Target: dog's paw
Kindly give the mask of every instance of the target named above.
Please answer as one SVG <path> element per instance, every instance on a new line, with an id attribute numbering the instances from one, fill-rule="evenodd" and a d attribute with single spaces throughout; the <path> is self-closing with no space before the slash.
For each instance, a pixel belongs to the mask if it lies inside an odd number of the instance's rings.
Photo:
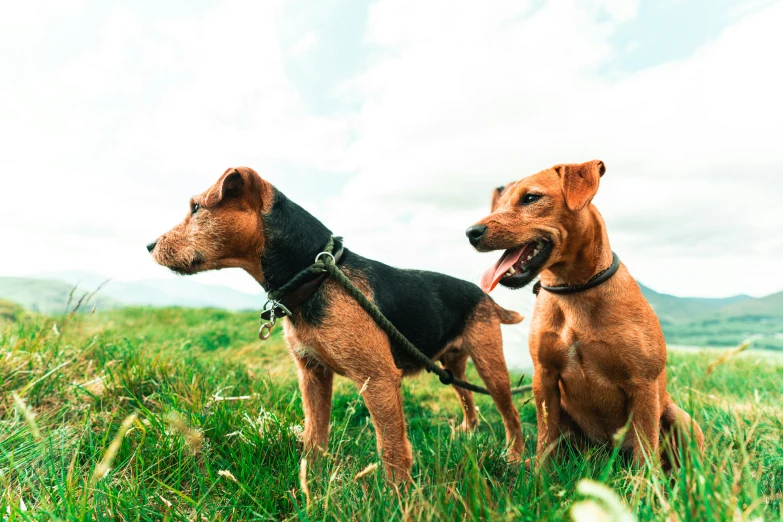
<path id="1" fill-rule="evenodd" d="M 470 422 L 466 419 L 454 428 L 456 433 L 470 433 L 475 432 L 479 424 L 478 420 Z"/>
<path id="2" fill-rule="evenodd" d="M 477 418 L 475 422 L 470 422 L 465 418 L 461 423 L 457 424 L 452 420 L 449 421 L 449 425 L 451 430 L 452 436 L 456 435 L 460 435 L 473 433 L 477 430 L 479 422 Z"/>
<path id="3" fill-rule="evenodd" d="M 517 467 L 522 465 L 524 460 L 523 456 L 519 452 L 515 451 L 508 451 L 506 454 L 506 462 L 511 466 Z"/>

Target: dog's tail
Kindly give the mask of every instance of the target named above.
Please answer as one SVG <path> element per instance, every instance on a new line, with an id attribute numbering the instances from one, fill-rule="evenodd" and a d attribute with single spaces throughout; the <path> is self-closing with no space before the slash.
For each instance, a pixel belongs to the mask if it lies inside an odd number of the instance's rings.
<path id="1" fill-rule="evenodd" d="M 523 316 L 517 312 L 505 309 L 499 305 L 493 300 L 489 298 L 501 323 L 504 324 L 517 324 L 524 320 Z"/>

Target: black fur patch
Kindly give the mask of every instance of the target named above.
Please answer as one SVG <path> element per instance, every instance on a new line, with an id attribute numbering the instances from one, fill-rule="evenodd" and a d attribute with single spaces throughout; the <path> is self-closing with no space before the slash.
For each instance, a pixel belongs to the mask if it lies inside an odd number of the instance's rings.
<path id="1" fill-rule="evenodd" d="M 431 358 L 463 332 L 468 319 L 485 295 L 479 287 L 471 283 L 449 276 L 433 272 L 399 269 L 371 260 L 345 249 L 340 266 L 366 279 L 372 290 L 375 303 L 384 315 L 417 347 Z M 265 217 L 266 246 L 262 259 L 266 291 L 273 290 L 283 285 L 297 273 L 313 263 L 315 257 L 329 240 L 332 232 L 309 213 L 275 189 L 273 209 Z M 300 307 L 303 321 L 318 327 L 324 319 L 328 299 L 322 287 Z M 403 370 L 411 370 L 419 368 L 401 347 L 393 346 L 393 356 L 397 367 Z"/>
<path id="2" fill-rule="evenodd" d="M 264 287 L 267 292 L 279 288 L 301 271 L 314 263 L 316 256 L 328 242 L 332 234 L 322 223 L 275 188 L 272 210 L 264 218 L 266 242 L 261 261 L 264 278 Z M 324 319 L 326 302 L 325 293 L 321 287 L 313 296 L 299 307 L 305 322 L 318 326 Z"/>
<path id="3" fill-rule="evenodd" d="M 372 289 L 375 303 L 381 311 L 405 337 L 431 359 L 450 342 L 462 333 L 470 316 L 485 295 L 481 289 L 474 284 L 443 274 L 425 271 L 399 269 L 356 255 L 349 259 L 364 271 Z M 393 356 L 397 367 L 403 370 L 411 370 L 419 368 L 401 347 L 393 346 Z"/>

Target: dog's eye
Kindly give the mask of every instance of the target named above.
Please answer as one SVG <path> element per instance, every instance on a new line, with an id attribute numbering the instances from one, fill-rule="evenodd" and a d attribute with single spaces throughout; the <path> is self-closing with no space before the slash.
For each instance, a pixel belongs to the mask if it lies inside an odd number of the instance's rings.
<path id="1" fill-rule="evenodd" d="M 200 209 L 200 205 L 197 203 L 193 203 L 192 206 L 191 210 L 191 214 L 195 214 Z"/>
<path id="2" fill-rule="evenodd" d="M 522 205 L 528 205 L 533 203 L 543 197 L 539 194 L 528 193 L 523 196 L 520 201 Z"/>

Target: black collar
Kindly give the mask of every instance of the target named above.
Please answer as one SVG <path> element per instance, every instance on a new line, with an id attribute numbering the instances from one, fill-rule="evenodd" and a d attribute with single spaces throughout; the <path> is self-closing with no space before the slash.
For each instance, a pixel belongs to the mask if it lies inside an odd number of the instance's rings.
<path id="1" fill-rule="evenodd" d="M 289 310 L 292 311 L 297 308 L 308 299 L 317 291 L 328 276 L 328 273 L 323 273 L 318 275 L 314 278 L 302 284 L 299 287 L 292 290 L 282 297 L 279 302 Z M 338 249 L 333 256 L 337 265 L 340 261 L 345 251 L 341 243 Z"/>
<path id="2" fill-rule="evenodd" d="M 301 305 L 317 291 L 329 275 L 325 272 L 319 272 L 313 273 L 311 267 L 307 267 L 299 272 L 286 283 L 276 290 L 267 293 L 269 300 L 281 305 L 290 312 Z M 321 253 L 333 257 L 335 264 L 340 262 L 344 253 L 344 249 L 341 237 L 331 239 L 326 251 Z"/>
<path id="3" fill-rule="evenodd" d="M 541 288 L 551 293 L 558 294 L 573 294 L 585 291 L 601 284 L 610 279 L 618 271 L 620 264 L 620 260 L 616 253 L 612 252 L 613 257 L 612 264 L 606 269 L 596 274 L 584 284 L 580 285 L 568 285 L 546 286 L 539 281 L 537 281 L 533 288 L 533 293 L 537 296 Z"/>
<path id="4" fill-rule="evenodd" d="M 270 337 L 272 328 L 275 324 L 277 319 L 291 315 L 293 311 L 301 305 L 317 292 L 328 276 L 327 271 L 314 270 L 315 264 L 302 270 L 294 276 L 288 282 L 277 289 L 267 293 L 267 300 L 260 315 L 262 325 L 259 334 L 262 341 Z M 332 237 L 323 252 L 319 253 L 315 259 L 316 264 L 321 256 L 326 255 L 333 257 L 335 265 L 339 263 L 344 253 L 344 249 L 341 238 Z"/>

